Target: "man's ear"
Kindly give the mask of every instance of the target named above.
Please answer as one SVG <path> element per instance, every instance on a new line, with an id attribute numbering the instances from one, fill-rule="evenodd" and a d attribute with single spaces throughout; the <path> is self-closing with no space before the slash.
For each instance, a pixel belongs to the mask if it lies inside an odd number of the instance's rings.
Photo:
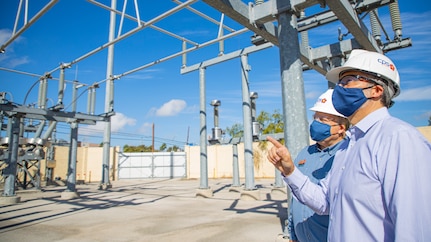
<path id="1" fill-rule="evenodd" d="M 344 133 L 346 130 L 346 126 L 343 124 L 339 124 L 340 128 L 341 127 L 338 131 L 337 133 L 340 134 Z"/>
<path id="2" fill-rule="evenodd" d="M 384 88 L 380 85 L 376 85 L 375 88 L 372 88 L 371 95 L 372 98 L 378 98 L 382 97 L 384 92 Z"/>

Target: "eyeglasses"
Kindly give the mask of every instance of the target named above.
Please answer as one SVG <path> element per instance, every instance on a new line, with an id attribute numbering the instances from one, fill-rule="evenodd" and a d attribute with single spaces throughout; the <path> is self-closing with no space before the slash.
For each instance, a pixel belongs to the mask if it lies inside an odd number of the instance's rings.
<path id="1" fill-rule="evenodd" d="M 346 75 L 339 80 L 338 85 L 343 86 L 343 87 L 349 84 L 350 82 L 355 81 L 366 81 L 370 82 L 375 83 L 376 81 L 370 78 L 365 77 L 360 75 Z"/>
<path id="2" fill-rule="evenodd" d="M 318 117 L 314 115 L 312 116 L 313 120 L 323 123 L 327 124 L 331 122 L 333 122 L 337 123 L 337 124 L 333 125 L 329 125 L 332 126 L 336 126 L 338 125 L 338 122 L 337 120 L 332 119 L 324 117 Z"/>

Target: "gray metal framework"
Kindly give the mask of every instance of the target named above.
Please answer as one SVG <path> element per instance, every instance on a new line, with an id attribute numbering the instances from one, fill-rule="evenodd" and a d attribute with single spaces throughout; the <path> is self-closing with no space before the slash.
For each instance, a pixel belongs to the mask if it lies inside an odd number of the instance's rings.
<path id="1" fill-rule="evenodd" d="M 199 70 L 200 96 L 200 147 L 201 178 L 200 189 L 209 189 L 207 179 L 207 134 L 205 69 L 213 65 L 235 58 L 240 59 L 239 69 L 241 73 L 245 152 L 246 174 L 245 190 L 255 190 L 253 175 L 253 154 L 251 144 L 253 138 L 251 105 L 248 74 L 249 68 L 247 56 L 254 52 L 275 46 L 279 47 L 283 110 L 285 127 L 284 138 L 291 151 L 292 155 L 296 156 L 300 149 L 308 144 L 308 130 L 306 118 L 303 71 L 313 69 L 322 74 L 344 62 L 353 48 L 361 48 L 383 53 L 412 45 L 410 38 L 402 38 L 402 34 L 397 2 L 393 0 L 274 0 L 249 2 L 238 0 L 201 0 L 221 13 L 220 21 L 192 7 L 197 0 L 180 1 L 174 0 L 177 6 L 147 21 L 141 20 L 138 5 L 139 1 L 133 1 L 135 12 L 131 14 L 126 12 L 127 1 L 123 2 L 122 10 L 117 9 L 117 0 L 111 0 L 110 7 L 96 0 L 86 0 L 91 4 L 111 12 L 110 21 L 109 38 L 106 43 L 70 61 L 66 61 L 43 75 L 32 74 L 0 67 L 4 71 L 10 71 L 39 77 L 39 96 L 38 107 L 28 107 L 8 102 L 3 96 L 0 108 L 3 123 L 3 118 L 7 119 L 9 141 L 1 150 L 0 157 L 7 161 L 9 177 L 14 176 L 18 159 L 19 139 L 25 131 L 22 120 L 31 119 L 42 120 L 34 137 L 39 139 L 46 121 L 52 121 L 44 137 L 49 138 L 57 122 L 68 122 L 71 127 L 71 151 L 69 161 L 68 190 L 74 191 L 74 163 L 79 124 L 94 124 L 99 121 L 106 122 L 103 142 L 104 152 L 101 187 L 106 190 L 110 185 L 108 174 L 110 137 L 111 133 L 110 118 L 114 114 L 114 82 L 125 76 L 178 57 L 182 57 L 181 74 Z M 149 27 L 183 43 L 182 50 L 160 58 L 122 73 L 113 73 L 113 60 L 115 44 Z M 65 70 L 104 49 L 108 49 L 106 78 L 92 84 L 73 82 L 74 88 L 72 112 L 66 112 L 63 102 L 64 94 L 64 83 L 71 82 L 64 79 Z M 171 16 L 178 11 L 189 11 L 219 26 L 218 37 L 203 43 L 191 40 L 155 25 L 160 21 Z M 354 38 L 348 39 L 340 34 L 338 42 L 316 47 L 309 46 L 307 31 L 335 21 L 340 21 Z M 22 25 L 18 30 L 21 9 L 28 7 L 27 0 L 20 0 L 12 35 L 0 48 L 0 52 L 5 52 L 10 44 L 20 36 L 59 1 L 52 0 L 47 4 L 28 21 L 27 10 Z M 219 57 L 191 65 L 187 65 L 187 54 L 215 44 L 219 45 Z M 389 38 L 386 33 L 385 43 L 381 37 L 382 25 L 377 13 L 378 9 L 387 5 L 391 5 L 391 16 L 395 38 Z M 252 45 L 228 54 L 224 54 L 224 41 L 245 33 L 252 34 L 251 41 Z M 53 107 L 46 108 L 46 83 L 59 70 L 59 84 L 57 102 Z M 100 84 L 106 82 L 104 113 L 98 115 L 94 114 L 95 92 Z M 89 93 L 88 97 L 87 114 L 76 111 L 76 90 L 83 85 Z M 126 18 L 136 22 L 136 27 L 126 33 L 122 33 L 123 22 Z M 241 24 L 244 28 L 236 30 L 224 24 L 223 17 L 227 17 Z M 4 196 L 15 196 L 12 178 L 8 178 Z M 322 11 L 306 17 L 305 11 L 319 5 Z M 371 32 L 362 19 L 368 15 L 371 19 Z M 119 17 L 118 35 L 114 36 L 116 17 Z M 281 177 L 276 175 L 276 184 L 281 184 Z M 230 32 L 224 35 L 224 31 Z"/>

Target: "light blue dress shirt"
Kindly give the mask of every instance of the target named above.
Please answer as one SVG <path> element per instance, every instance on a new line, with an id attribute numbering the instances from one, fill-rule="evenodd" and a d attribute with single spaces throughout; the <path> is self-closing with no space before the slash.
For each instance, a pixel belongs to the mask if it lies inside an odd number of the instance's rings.
<path id="1" fill-rule="evenodd" d="M 382 108 L 371 113 L 348 131 L 348 141 L 343 142 L 336 155 L 330 173 L 317 185 L 312 182 L 296 168 L 291 175 L 284 179 L 298 199 L 306 204 L 319 214 L 330 214 L 330 221 L 328 235 L 328 241 L 338 241 L 342 242 L 351 241 L 431 241 L 431 144 L 412 126 L 400 120 L 389 115 L 387 108 Z"/>
<path id="2" fill-rule="evenodd" d="M 327 215 L 318 215 L 311 209 L 294 198 L 292 198 L 292 201 L 289 207 L 289 219 L 288 230 L 290 234 L 290 239 L 300 241 L 317 242 L 326 241 L 328 232 L 329 216 Z M 337 151 L 342 141 L 338 142 L 338 143 L 324 149 L 323 150 L 319 149 L 317 144 L 305 147 L 298 155 L 294 162 L 296 166 L 303 174 L 308 176 L 312 182 L 317 184 L 320 180 L 326 177 L 332 165 L 335 152 Z"/>

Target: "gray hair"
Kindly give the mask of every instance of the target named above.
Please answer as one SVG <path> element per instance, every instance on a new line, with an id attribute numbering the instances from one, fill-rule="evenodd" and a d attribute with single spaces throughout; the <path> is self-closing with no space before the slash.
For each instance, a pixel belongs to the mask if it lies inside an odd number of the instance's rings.
<path id="1" fill-rule="evenodd" d="M 373 78 L 373 81 L 378 85 L 382 86 L 384 90 L 381 101 L 387 108 L 389 108 L 394 105 L 394 101 L 392 101 L 392 97 L 393 98 L 395 93 L 395 89 L 393 83 L 384 79 L 380 78 Z"/>

